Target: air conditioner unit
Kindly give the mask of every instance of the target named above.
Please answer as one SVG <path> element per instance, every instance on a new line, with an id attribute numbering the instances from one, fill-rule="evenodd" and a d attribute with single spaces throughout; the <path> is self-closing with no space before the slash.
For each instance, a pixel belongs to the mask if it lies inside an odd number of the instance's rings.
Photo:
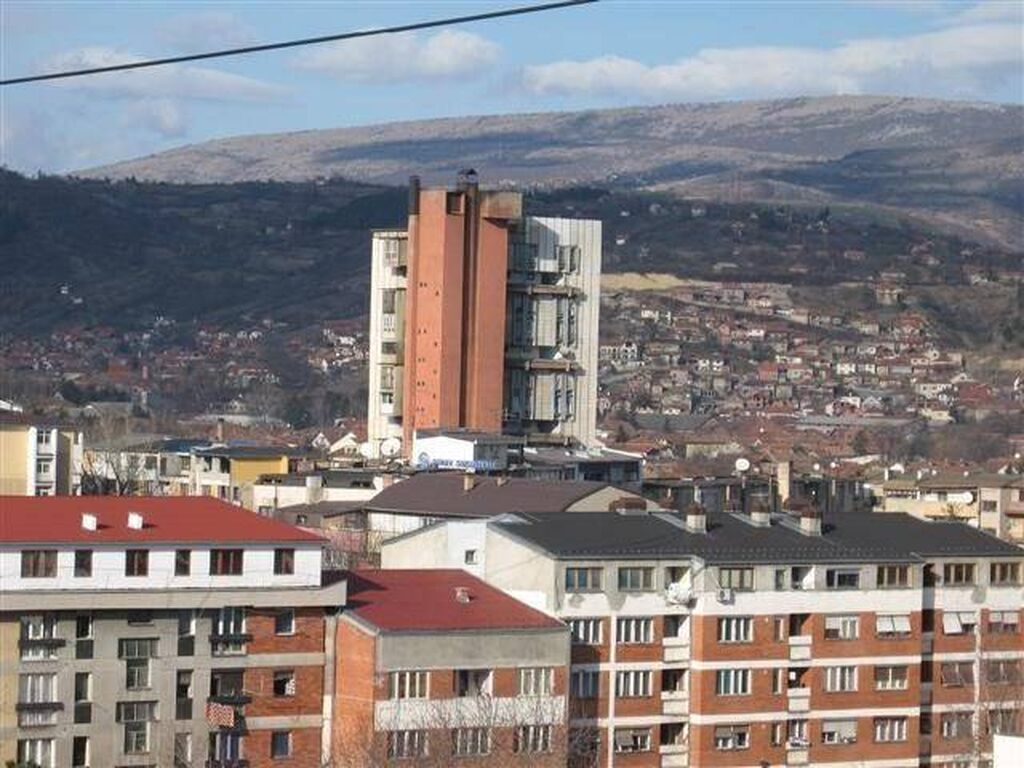
<path id="1" fill-rule="evenodd" d="M 717 594 L 717 600 L 721 603 L 732 603 L 734 599 L 734 590 L 731 588 L 719 588 Z"/>

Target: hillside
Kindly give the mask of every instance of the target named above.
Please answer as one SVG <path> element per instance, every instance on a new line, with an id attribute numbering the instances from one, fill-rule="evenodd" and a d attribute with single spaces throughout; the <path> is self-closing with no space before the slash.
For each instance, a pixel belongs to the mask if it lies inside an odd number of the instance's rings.
<path id="1" fill-rule="evenodd" d="M 1014 248 L 1024 248 L 1022 145 L 1024 141 L 1024 108 L 1013 106 L 887 97 L 841 97 L 666 106 L 577 112 L 456 118 L 282 134 L 242 136 L 203 143 L 109 166 L 81 171 L 80 176 L 197 183 L 267 180 L 298 181 L 337 176 L 373 183 L 398 184 L 415 172 L 430 182 L 449 181 L 459 167 L 475 167 L 485 181 L 545 186 L 610 185 L 631 188 L 655 188 L 714 200 L 880 204 L 906 211 L 948 231 Z"/>

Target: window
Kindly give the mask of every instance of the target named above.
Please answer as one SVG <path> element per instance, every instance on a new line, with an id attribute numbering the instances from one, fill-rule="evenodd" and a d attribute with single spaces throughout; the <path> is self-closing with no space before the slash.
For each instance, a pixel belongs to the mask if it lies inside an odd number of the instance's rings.
<path id="1" fill-rule="evenodd" d="M 651 750 L 651 734 L 650 729 L 642 728 L 631 728 L 629 729 L 616 729 L 614 733 L 614 751 L 617 753 L 624 753 L 647 752 Z"/>
<path id="2" fill-rule="evenodd" d="M 616 672 L 616 696 L 622 698 L 647 697 L 651 695 L 652 675 L 649 670 L 628 670 Z"/>
<path id="3" fill-rule="evenodd" d="M 855 615 L 832 615 L 825 617 L 825 626 L 824 637 L 828 640 L 852 640 L 857 639 L 859 632 L 859 618 Z"/>
<path id="4" fill-rule="evenodd" d="M 537 668 L 523 668 L 518 670 L 518 692 L 520 696 L 546 696 L 552 694 L 554 671 L 551 667 L 539 667 Z"/>
<path id="5" fill-rule="evenodd" d="M 193 764 L 192 734 L 183 732 L 175 734 L 174 747 L 174 768 L 190 768 Z"/>
<path id="6" fill-rule="evenodd" d="M 42 460 L 36 462 L 36 471 L 37 475 L 49 475 L 51 472 L 52 462 L 46 460 Z"/>
<path id="7" fill-rule="evenodd" d="M 784 727 L 782 723 L 778 722 L 771 723 L 770 736 L 770 743 L 774 746 L 780 746 L 784 740 Z"/>
<path id="8" fill-rule="evenodd" d="M 776 642 L 781 642 L 786 640 L 786 631 L 788 620 L 786 617 L 773 617 L 773 637 Z"/>
<path id="9" fill-rule="evenodd" d="M 57 564 L 57 550 L 22 550 L 21 555 L 21 578 L 56 578 Z"/>
<path id="10" fill-rule="evenodd" d="M 909 636 L 911 632 L 910 615 L 900 614 L 878 614 L 876 617 L 876 633 L 879 638 L 887 639 L 903 637 Z"/>
<path id="11" fill-rule="evenodd" d="M 602 642 L 602 623 L 600 619 L 594 618 L 587 619 L 573 619 L 569 621 L 570 633 L 573 644 L 582 645 L 600 645 Z"/>
<path id="12" fill-rule="evenodd" d="M 945 662 L 940 665 L 940 678 L 941 682 L 944 687 L 960 687 L 974 685 L 974 679 L 973 662 Z"/>
<path id="13" fill-rule="evenodd" d="M 567 592 L 577 592 L 600 591 L 602 587 L 602 568 L 574 568 L 566 568 L 565 575 L 565 588 Z"/>
<path id="14" fill-rule="evenodd" d="M 460 697 L 476 697 L 490 695 L 492 690 L 492 673 L 490 669 L 464 669 L 455 671 L 455 696 Z"/>
<path id="15" fill-rule="evenodd" d="M 807 734 L 808 722 L 805 718 L 787 721 L 787 739 L 790 744 L 794 746 L 808 746 L 808 739 Z"/>
<path id="16" fill-rule="evenodd" d="M 290 548 L 280 548 L 275 550 L 274 555 L 274 573 L 277 575 L 290 575 L 294 574 L 295 558 L 295 550 Z M 239 574 L 241 571 L 241 566 L 239 563 Z"/>
<path id="17" fill-rule="evenodd" d="M 586 699 L 597 698 L 599 693 L 599 672 L 596 670 L 576 670 L 571 673 L 570 684 L 571 695 L 575 698 Z"/>
<path id="18" fill-rule="evenodd" d="M 247 636 L 246 631 L 246 614 L 244 606 L 222 607 L 215 615 L 211 632 L 212 648 L 213 655 L 240 655 L 245 653 Z"/>
<path id="19" fill-rule="evenodd" d="M 992 634 L 1016 634 L 1019 630 L 1019 613 L 1016 611 L 1005 611 L 1003 612 L 993 611 L 988 612 L 988 632 Z"/>
<path id="20" fill-rule="evenodd" d="M 994 562 L 990 564 L 990 583 L 993 585 L 1017 585 L 1021 583 L 1021 564 L 1018 562 Z"/>
<path id="21" fill-rule="evenodd" d="M 84 736 L 74 736 L 72 744 L 72 768 L 86 768 L 89 764 L 89 738 Z"/>
<path id="22" fill-rule="evenodd" d="M 857 690 L 857 669 L 853 666 L 834 666 L 826 668 L 826 691 L 831 692 L 848 692 Z"/>
<path id="23" fill-rule="evenodd" d="M 908 666 L 876 666 L 874 670 L 875 689 L 881 691 L 904 690 L 908 687 Z"/>
<path id="24" fill-rule="evenodd" d="M 548 725 L 529 725 L 518 727 L 515 732 L 514 743 L 514 752 L 521 754 L 535 754 L 551 752 L 551 745 L 552 727 Z"/>
<path id="25" fill-rule="evenodd" d="M 752 642 L 753 638 L 753 621 L 752 617 L 723 617 L 718 619 L 718 641 L 721 643 L 745 643 Z"/>
<path id="26" fill-rule="evenodd" d="M 190 576 L 191 571 L 191 551 L 187 549 L 179 549 L 175 551 L 175 576 L 182 577 Z"/>
<path id="27" fill-rule="evenodd" d="M 750 669 L 723 669 L 716 671 L 716 695 L 746 695 L 750 693 Z"/>
<path id="28" fill-rule="evenodd" d="M 157 639 L 132 639 L 120 640 L 119 657 L 125 661 L 126 667 L 126 689 L 131 690 L 146 689 L 150 687 L 150 659 L 156 657 Z"/>
<path id="29" fill-rule="evenodd" d="M 148 610 L 129 610 L 127 613 L 127 621 L 128 625 L 147 625 L 152 624 L 152 611 Z"/>
<path id="30" fill-rule="evenodd" d="M 874 734 L 876 742 L 901 742 L 906 740 L 907 736 L 907 719 L 904 717 L 885 717 L 874 719 Z"/>
<path id="31" fill-rule="evenodd" d="M 787 669 L 782 667 L 772 669 L 772 693 L 777 695 L 782 693 L 786 685 L 786 677 Z"/>
<path id="32" fill-rule="evenodd" d="M 826 570 L 826 587 L 829 589 L 858 589 L 860 581 L 860 573 L 859 569 L 851 568 L 830 568 Z"/>
<path id="33" fill-rule="evenodd" d="M 745 749 L 749 748 L 750 744 L 750 737 L 749 726 L 745 725 L 733 725 L 729 726 L 716 726 L 714 732 L 714 745 L 716 750 L 725 751 Z"/>
<path id="34" fill-rule="evenodd" d="M 646 567 L 623 567 L 618 569 L 618 589 L 621 591 L 649 591 L 653 589 L 653 581 L 654 569 Z"/>
<path id="35" fill-rule="evenodd" d="M 241 575 L 243 571 L 243 560 L 244 550 L 238 549 L 212 549 L 210 552 L 210 566 L 209 571 L 210 575 L 222 576 L 231 575 Z M 275 556 L 275 566 L 276 564 L 276 554 Z"/>
<path id="36" fill-rule="evenodd" d="M 91 614 L 80 614 L 76 616 L 76 625 L 75 636 L 76 640 L 84 640 L 93 638 L 93 620 Z"/>
<path id="37" fill-rule="evenodd" d="M 793 566 L 790 570 L 791 589 L 796 590 L 804 590 L 807 586 L 808 580 L 811 574 L 811 568 L 807 566 Z"/>
<path id="38" fill-rule="evenodd" d="M 20 739 L 17 743 L 17 759 L 19 763 L 34 764 L 46 768 L 51 768 L 54 764 L 54 739 Z"/>
<path id="39" fill-rule="evenodd" d="M 52 704 L 57 703 L 56 692 L 56 673 L 46 674 L 19 674 L 19 686 L 18 703 L 31 705 Z M 43 726 L 56 724 L 57 709 L 47 709 L 29 708 L 18 712 L 18 727 L 25 727 Z"/>
<path id="40" fill-rule="evenodd" d="M 392 672 L 390 676 L 390 687 L 389 698 L 394 699 L 422 699 L 427 697 L 428 689 L 428 673 L 424 671 L 402 671 L 400 672 Z"/>
<path id="41" fill-rule="evenodd" d="M 288 670 L 286 671 L 275 671 L 273 677 L 273 691 L 275 697 L 290 697 L 296 695 L 296 680 L 294 671 Z"/>
<path id="42" fill-rule="evenodd" d="M 52 644 L 48 642 L 32 642 L 56 640 L 57 621 L 53 615 L 30 615 L 21 617 L 21 657 L 22 661 L 49 660 L 57 658 L 57 644 Z"/>
<path id="43" fill-rule="evenodd" d="M 910 567 L 905 565 L 889 565 L 887 566 L 879 566 L 877 570 L 877 587 L 881 589 L 902 588 L 910 586 Z"/>
<path id="44" fill-rule="evenodd" d="M 946 586 L 962 586 L 973 585 L 975 582 L 975 567 L 974 563 L 948 563 L 943 566 L 943 584 Z"/>
<path id="45" fill-rule="evenodd" d="M 720 567 L 718 570 L 718 580 L 720 588 L 739 590 L 752 590 L 754 587 L 753 568 L 747 567 Z"/>
<path id="46" fill-rule="evenodd" d="M 477 756 L 489 754 L 491 741 L 489 728 L 476 727 L 474 728 L 458 728 L 452 731 L 452 754 L 456 756 Z"/>
<path id="47" fill-rule="evenodd" d="M 83 578 L 91 577 L 92 573 L 92 550 L 75 550 L 74 555 L 74 577 Z"/>
<path id="48" fill-rule="evenodd" d="M 76 672 L 74 680 L 74 703 L 87 702 L 91 700 L 91 685 L 92 677 L 90 672 Z"/>
<path id="49" fill-rule="evenodd" d="M 468 565 L 474 565 L 478 563 L 478 555 L 477 550 L 473 549 L 468 549 L 464 551 L 464 563 Z"/>
<path id="50" fill-rule="evenodd" d="M 1008 708 L 993 708 L 987 712 L 986 734 L 1020 735 L 1021 731 L 1021 719 L 1019 710 Z"/>
<path id="51" fill-rule="evenodd" d="M 649 618 L 618 618 L 617 623 L 617 639 L 619 644 L 649 644 L 653 642 L 653 621 Z"/>
<path id="52" fill-rule="evenodd" d="M 822 725 L 822 743 L 827 744 L 848 744 L 855 743 L 857 739 L 857 720 L 823 720 Z"/>
<path id="53" fill-rule="evenodd" d="M 294 634 L 295 622 L 295 613 L 294 609 L 281 609 L 275 615 L 275 634 L 280 635 L 289 635 Z"/>
<path id="54" fill-rule="evenodd" d="M 148 550 L 140 549 L 131 549 L 125 551 L 125 575 L 129 577 L 143 577 L 148 575 Z"/>
<path id="55" fill-rule="evenodd" d="M 118 719 L 124 726 L 124 753 L 129 754 L 137 754 L 149 752 L 149 723 L 155 719 L 155 702 L 120 702 L 118 706 Z"/>
<path id="56" fill-rule="evenodd" d="M 271 758 L 286 758 L 291 756 L 292 750 L 291 735 L 290 731 L 273 731 L 271 735 L 271 745 L 270 750 L 271 754 Z"/>
<path id="57" fill-rule="evenodd" d="M 940 730 L 941 734 L 944 739 L 955 739 L 969 737 L 972 735 L 972 714 L 969 712 L 949 712 L 941 714 L 941 721 Z"/>
<path id="58" fill-rule="evenodd" d="M 986 681 L 990 684 L 999 685 L 1018 684 L 1021 680 L 1021 664 L 1019 660 L 1013 659 L 990 659 L 985 661 L 985 675 Z"/>
<path id="59" fill-rule="evenodd" d="M 943 632 L 947 635 L 973 634 L 976 628 L 977 618 L 975 613 L 970 611 L 946 611 L 942 613 Z"/>

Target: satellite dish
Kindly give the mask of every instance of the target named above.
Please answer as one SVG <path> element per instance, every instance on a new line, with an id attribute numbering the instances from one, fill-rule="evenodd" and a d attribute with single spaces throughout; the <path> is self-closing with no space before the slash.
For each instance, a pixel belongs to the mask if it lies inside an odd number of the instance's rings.
<path id="1" fill-rule="evenodd" d="M 749 460 L 743 457 L 737 458 L 734 465 L 737 472 L 745 472 L 750 470 L 751 464 Z"/>
<path id="2" fill-rule="evenodd" d="M 371 444 L 369 442 L 365 442 L 360 444 L 359 449 L 358 449 L 361 456 L 366 459 L 370 459 L 373 458 L 373 453 Z"/>
<path id="3" fill-rule="evenodd" d="M 380 446 L 381 455 L 386 458 L 392 458 L 398 455 L 401 450 L 401 440 L 394 437 L 385 439 Z"/>

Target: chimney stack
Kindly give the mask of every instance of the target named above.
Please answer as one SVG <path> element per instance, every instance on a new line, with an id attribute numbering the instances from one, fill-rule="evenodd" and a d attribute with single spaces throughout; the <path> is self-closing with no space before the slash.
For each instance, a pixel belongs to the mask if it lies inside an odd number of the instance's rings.
<path id="1" fill-rule="evenodd" d="M 803 534 L 809 536 L 822 536 L 822 517 L 819 509 L 812 505 L 810 505 L 802 511 L 800 519 L 800 527 Z"/>
<path id="2" fill-rule="evenodd" d="M 753 524 L 759 527 L 769 527 L 771 524 L 771 515 L 768 506 L 760 501 L 754 503 L 751 509 L 750 517 Z"/>
<path id="3" fill-rule="evenodd" d="M 707 533 L 707 517 L 706 510 L 699 504 L 693 503 L 688 506 L 686 510 L 686 530 L 693 533 Z"/>
<path id="4" fill-rule="evenodd" d="M 474 474 L 470 473 L 465 473 L 463 476 L 463 489 L 464 493 L 469 493 L 475 488 L 476 484 L 476 478 Z"/>

